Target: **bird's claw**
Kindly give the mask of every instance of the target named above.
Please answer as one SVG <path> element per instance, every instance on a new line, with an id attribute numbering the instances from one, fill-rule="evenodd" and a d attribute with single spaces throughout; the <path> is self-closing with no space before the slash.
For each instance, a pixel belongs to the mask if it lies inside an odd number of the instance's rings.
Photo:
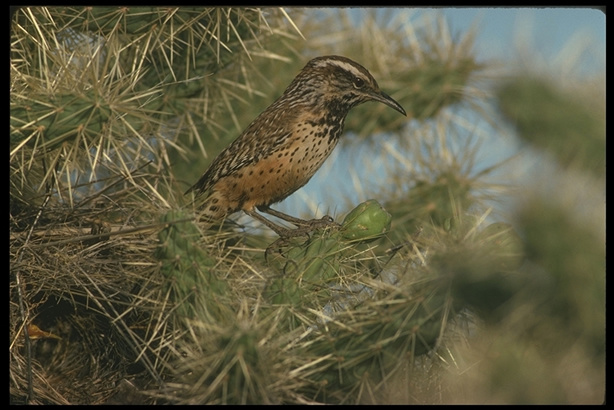
<path id="1" fill-rule="evenodd" d="M 333 218 L 325 214 L 324 218 L 308 220 L 300 227 L 293 229 L 281 229 L 276 231 L 280 237 L 265 250 L 265 259 L 274 252 L 281 253 L 281 248 L 291 245 L 292 239 L 302 237 L 306 237 L 307 241 L 310 237 L 310 233 L 318 229 L 329 228 L 337 229 L 341 227 L 341 225 L 335 222 Z"/>

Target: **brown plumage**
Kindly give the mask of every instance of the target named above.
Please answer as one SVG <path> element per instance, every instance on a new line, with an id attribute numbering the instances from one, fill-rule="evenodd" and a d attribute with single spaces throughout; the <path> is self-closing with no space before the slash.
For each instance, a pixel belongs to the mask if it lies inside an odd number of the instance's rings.
<path id="1" fill-rule="evenodd" d="M 217 156 L 203 175 L 186 193 L 194 192 L 196 196 L 206 194 L 206 198 L 201 206 L 206 220 L 219 221 L 231 214 L 241 210 L 263 223 L 282 237 L 293 236 L 293 231 L 275 224 L 258 213 L 256 209 L 280 218 L 300 227 L 307 227 L 330 223 L 332 219 L 328 217 L 319 220 L 305 221 L 269 208 L 271 204 L 281 201 L 306 184 L 324 162 L 336 145 L 342 132 L 346 116 L 353 107 L 368 101 L 380 101 L 406 116 L 404 109 L 394 100 L 380 90 L 376 81 L 366 69 L 350 59 L 339 56 L 324 56 L 310 60 L 279 98 L 259 115 L 232 143 Z"/>

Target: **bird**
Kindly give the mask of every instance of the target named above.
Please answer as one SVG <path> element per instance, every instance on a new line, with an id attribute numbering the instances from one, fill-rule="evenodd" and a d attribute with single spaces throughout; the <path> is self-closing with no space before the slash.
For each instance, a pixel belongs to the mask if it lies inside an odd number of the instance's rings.
<path id="1" fill-rule="evenodd" d="M 185 194 L 193 193 L 195 201 L 200 195 L 205 198 L 199 208 L 202 212 L 201 218 L 207 222 L 222 221 L 225 217 L 241 211 L 265 225 L 282 238 L 304 235 L 306 231 L 335 224 L 334 219 L 327 215 L 320 219 L 304 220 L 276 210 L 270 206 L 283 200 L 305 185 L 329 156 L 341 137 L 346 117 L 352 108 L 369 101 L 380 102 L 406 116 L 406 112 L 400 104 L 380 89 L 376 81 L 367 69 L 358 63 L 346 57 L 334 55 L 312 58 L 296 76 L 280 97 L 253 120 L 241 134 L 214 159 L 198 181 L 187 190 Z M 297 228 L 291 229 L 273 222 L 260 213 L 265 213 L 290 223 Z"/>

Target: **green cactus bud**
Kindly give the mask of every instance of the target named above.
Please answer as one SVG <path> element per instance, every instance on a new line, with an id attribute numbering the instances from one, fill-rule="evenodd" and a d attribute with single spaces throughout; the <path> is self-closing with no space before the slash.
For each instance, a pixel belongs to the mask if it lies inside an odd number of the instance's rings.
<path id="1" fill-rule="evenodd" d="M 341 235 L 344 240 L 369 240 L 374 239 L 389 231 L 392 217 L 376 200 L 371 199 L 359 205 L 350 212 L 344 219 L 341 230 Z"/>

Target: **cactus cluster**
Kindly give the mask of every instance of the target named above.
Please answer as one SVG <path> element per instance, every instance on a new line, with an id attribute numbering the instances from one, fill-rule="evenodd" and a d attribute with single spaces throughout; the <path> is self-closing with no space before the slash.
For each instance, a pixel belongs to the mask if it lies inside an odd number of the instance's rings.
<path id="1" fill-rule="evenodd" d="M 339 228 L 324 228 L 314 233 L 305 243 L 290 245 L 268 262 L 276 272 L 263 291 L 263 306 L 256 311 L 238 315 L 249 319 L 227 320 L 237 315 L 231 311 L 236 302 L 224 297 L 227 285 L 210 272 L 214 261 L 197 245 L 198 229 L 182 212 L 168 212 L 161 220 L 170 223 L 161 230 L 158 256 L 163 274 L 167 277 L 167 290 L 178 314 L 191 319 L 186 322 L 197 336 L 194 344 L 186 344 L 187 359 L 180 359 L 183 401 L 191 403 L 215 403 L 221 395 L 226 403 L 265 403 L 279 400 L 274 386 L 292 382 L 275 379 L 281 375 L 270 373 L 281 366 L 302 380 L 301 393 L 323 402 L 345 402 L 367 380 L 378 384 L 412 358 L 426 353 L 435 347 L 453 308 L 448 287 L 437 277 L 408 280 L 399 268 L 384 281 L 374 241 L 390 231 L 391 216 L 376 200 L 368 200 L 348 213 Z M 285 355 L 293 356 L 291 360 L 281 361 L 276 355 L 280 348 L 277 340 L 295 338 L 290 347 L 284 347 Z M 275 338 L 266 342 L 275 333 Z"/>
<path id="2" fill-rule="evenodd" d="M 434 347 L 444 327 L 444 321 L 452 307 L 447 286 L 442 286 L 439 280 L 425 280 L 419 285 L 399 277 L 392 278 L 396 283 L 386 291 L 378 290 L 373 278 L 365 278 L 364 268 L 358 277 L 352 274 L 360 247 L 380 237 L 390 230 L 391 216 L 376 200 L 369 200 L 359 205 L 345 217 L 339 229 L 316 234 L 303 245 L 291 248 L 285 254 L 285 264 L 279 266 L 280 274 L 272 280 L 264 294 L 272 306 L 286 306 L 288 330 L 301 324 L 310 325 L 314 331 L 310 342 L 300 346 L 298 356 L 319 363 L 318 370 L 311 375 L 315 386 L 320 386 L 318 398 L 325 401 L 332 399 L 343 401 L 344 395 L 356 389 L 367 377 L 377 382 L 392 372 L 406 359 L 426 353 Z"/>
<path id="3" fill-rule="evenodd" d="M 32 12 L 38 25 L 63 28 L 52 33 L 64 48 L 49 51 L 57 54 L 45 58 L 46 66 L 37 67 L 47 75 L 56 75 L 55 81 L 61 84 L 61 90 L 44 90 L 46 95 L 17 101 L 12 114 L 16 121 L 36 121 L 37 125 L 48 127 L 57 123 L 53 136 L 62 135 L 70 125 L 74 130 L 92 110 L 100 110 L 89 115 L 91 124 L 102 124 L 109 118 L 111 108 L 106 100 L 117 102 L 134 102 L 134 95 L 139 96 L 138 103 L 131 106 L 133 110 L 149 111 L 153 120 L 157 118 L 169 118 L 169 113 L 180 114 L 184 108 L 185 98 L 198 97 L 206 89 L 206 83 L 193 78 L 222 69 L 233 61 L 230 54 L 220 54 L 208 47 L 189 47 L 194 41 L 205 42 L 215 39 L 214 31 L 207 28 L 215 26 L 220 30 L 233 32 L 238 38 L 251 35 L 249 26 L 259 19 L 259 12 L 255 10 L 229 9 L 221 11 L 228 19 L 220 19 L 220 10 L 197 7 L 167 8 L 145 7 L 88 7 L 78 11 L 68 8 L 59 8 L 52 21 L 42 8 L 34 8 Z M 163 38 L 172 37 L 176 47 L 187 44 L 184 50 L 190 57 L 170 65 L 165 44 L 149 43 L 143 37 L 143 33 Z M 135 70 L 124 72 L 114 80 L 123 85 L 121 93 L 111 92 L 106 88 L 117 74 L 98 70 L 114 64 Z M 140 70 L 141 61 L 146 58 L 156 69 Z M 239 45 L 237 38 L 226 38 L 225 47 Z M 163 98 L 153 98 L 148 90 L 163 90 Z M 24 58 L 27 50 L 14 50 L 14 58 Z M 33 24 L 20 14 L 18 20 L 26 27 Z M 97 84 L 92 78 L 110 76 Z M 82 95 L 72 92 L 80 87 L 85 90 Z M 128 111 L 123 107 L 115 110 L 121 115 Z M 87 64 L 89 58 L 96 60 L 97 64 Z M 25 43 L 42 41 L 34 37 Z M 92 131 L 96 131 L 96 125 L 92 125 Z M 133 95 L 125 94 L 128 89 Z M 69 78 L 74 81 L 60 81 Z"/>
<path id="4" fill-rule="evenodd" d="M 303 245 L 293 247 L 285 253 L 285 264 L 280 266 L 281 273 L 272 280 L 265 293 L 271 305 L 285 307 L 288 329 L 311 324 L 307 343 L 297 345 L 297 356 L 305 358 L 305 363 L 318 363 L 310 371 L 309 377 L 318 392 L 311 392 L 319 400 L 341 402 L 355 400 L 354 394 L 368 383 L 375 387 L 404 365 L 436 348 L 450 321 L 454 321 L 458 313 L 468 308 L 487 319 L 494 318 L 493 312 L 514 294 L 524 282 L 514 273 L 524 261 L 522 242 L 510 225 L 496 222 L 477 232 L 471 240 L 458 241 L 458 235 L 465 227 L 460 225 L 447 239 L 441 238 L 422 267 L 404 258 L 394 260 L 370 270 L 360 266 L 360 275 L 350 276 L 361 246 L 389 231 L 392 216 L 372 199 L 358 206 L 345 217 L 340 229 L 317 234 Z M 375 274 L 369 278 L 364 277 L 369 271 Z"/>
<path id="5" fill-rule="evenodd" d="M 393 294 L 385 296 L 379 294 L 345 312 L 338 312 L 332 320 L 319 328 L 319 332 L 305 348 L 304 356 L 316 360 L 324 358 L 319 364 L 319 371 L 311 375 L 315 386 L 323 386 L 318 397 L 324 401 L 353 401 L 352 394 L 357 392 L 366 383 L 376 386 L 398 370 L 400 366 L 412 363 L 413 359 L 430 351 L 435 348 L 453 307 L 445 287 L 435 281 L 430 281 L 419 288 L 406 285 Z"/>
<path id="6" fill-rule="evenodd" d="M 390 229 L 391 216 L 376 200 L 370 200 L 359 205 L 345 217 L 340 228 L 326 228 L 326 232 L 318 232 L 308 241 L 301 245 L 292 247 L 286 251 L 277 267 L 281 273 L 273 279 L 265 291 L 265 296 L 272 305 L 286 305 L 303 310 L 307 307 L 314 309 L 321 309 L 329 304 L 334 293 L 333 287 L 344 279 L 347 275 L 344 271 L 345 267 L 343 261 L 354 252 L 354 245 L 371 241 L 379 237 Z M 291 322 L 293 328 L 300 323 L 295 316 Z"/>

